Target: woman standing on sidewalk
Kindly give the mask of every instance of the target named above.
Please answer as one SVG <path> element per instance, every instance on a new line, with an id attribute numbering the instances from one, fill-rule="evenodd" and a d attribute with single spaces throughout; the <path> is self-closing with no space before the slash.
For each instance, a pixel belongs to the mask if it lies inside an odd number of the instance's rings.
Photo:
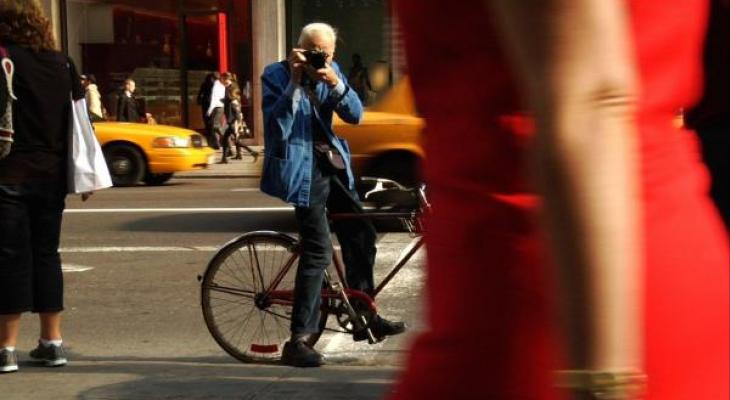
<path id="1" fill-rule="evenodd" d="M 6 78 L 0 90 L 7 94 L 0 109 L 4 114 L 1 120 L 12 122 L 11 126 L 4 127 L 0 142 L 0 372 L 12 372 L 18 369 L 15 347 L 18 334 L 21 313 L 31 311 L 39 314 L 41 326 L 39 345 L 30 354 L 31 358 L 48 366 L 61 366 L 66 364 L 61 333 L 61 312 L 63 308 L 63 280 L 58 250 L 62 216 L 65 205 L 71 92 L 83 94 L 78 75 L 69 58 L 56 51 L 49 21 L 43 16 L 38 0 L 2 0 L 0 4 L 0 44 L 14 67 L 14 75 L 8 74 L 9 62 L 3 61 Z M 12 92 L 17 100 L 12 101 Z"/>

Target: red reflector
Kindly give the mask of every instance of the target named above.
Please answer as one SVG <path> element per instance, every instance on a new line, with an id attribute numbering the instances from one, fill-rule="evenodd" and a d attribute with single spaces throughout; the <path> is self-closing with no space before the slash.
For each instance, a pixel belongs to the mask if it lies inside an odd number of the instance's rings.
<path id="1" fill-rule="evenodd" d="M 278 345 L 274 344 L 275 345 L 267 345 L 251 344 L 250 349 L 252 352 L 263 353 L 274 353 L 278 352 Z"/>

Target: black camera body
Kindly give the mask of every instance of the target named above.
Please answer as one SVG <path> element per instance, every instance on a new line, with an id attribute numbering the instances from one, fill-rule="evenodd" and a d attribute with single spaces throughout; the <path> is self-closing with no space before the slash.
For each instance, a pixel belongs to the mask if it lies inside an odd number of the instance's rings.
<path id="1" fill-rule="evenodd" d="M 326 60 L 328 56 L 325 52 L 318 50 L 306 50 L 301 53 L 305 56 L 306 62 L 316 69 L 320 69 L 325 67 Z"/>

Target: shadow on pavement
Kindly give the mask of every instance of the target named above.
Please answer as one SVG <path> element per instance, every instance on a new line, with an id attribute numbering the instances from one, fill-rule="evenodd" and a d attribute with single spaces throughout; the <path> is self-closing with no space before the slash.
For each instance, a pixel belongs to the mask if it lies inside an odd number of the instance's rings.
<path id="1" fill-rule="evenodd" d="M 74 397 L 79 400 L 104 399 L 202 399 L 217 399 L 318 400 L 373 400 L 382 398 L 392 385 L 396 370 L 392 368 L 326 366 L 322 368 L 302 369 L 270 365 L 244 364 L 233 362 L 210 362 L 209 358 L 194 359 L 134 358 L 115 357 L 88 359 L 74 358 L 67 367 L 53 369 L 21 365 L 22 373 L 29 382 L 42 382 L 52 376 L 65 382 L 66 389 L 78 388 Z"/>

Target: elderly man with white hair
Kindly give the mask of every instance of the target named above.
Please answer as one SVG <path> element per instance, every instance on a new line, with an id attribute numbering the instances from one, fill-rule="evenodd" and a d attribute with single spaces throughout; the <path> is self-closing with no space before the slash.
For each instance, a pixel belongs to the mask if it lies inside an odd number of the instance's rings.
<path id="1" fill-rule="evenodd" d="M 350 153 L 346 141 L 336 136 L 332 129 L 332 120 L 334 112 L 346 123 L 358 124 L 362 116 L 362 105 L 357 94 L 348 84 L 338 65 L 333 60 L 336 42 L 336 31 L 329 25 L 322 23 L 312 23 L 303 28 L 296 48 L 291 51 L 287 60 L 268 65 L 262 76 L 265 143 L 265 155 L 261 186 L 263 192 L 293 204 L 301 238 L 302 250 L 295 283 L 291 328 L 292 336 L 283 348 L 282 361 L 286 364 L 299 367 L 314 367 L 322 365 L 322 356 L 307 343 L 307 337 L 318 330 L 320 295 L 325 270 L 332 260 L 332 249 L 327 212 L 362 213 L 362 206 L 354 189 L 354 179 L 350 164 Z M 338 237 L 346 267 L 346 279 L 350 288 L 372 294 L 374 289 L 373 272 L 376 233 L 371 221 L 367 219 L 346 219 L 333 222 L 333 227 Z M 391 322 L 375 315 L 369 326 L 374 336 L 379 338 L 404 332 L 406 326 L 401 322 Z M 365 340 L 368 336 L 364 330 L 353 333 L 354 340 Z"/>

